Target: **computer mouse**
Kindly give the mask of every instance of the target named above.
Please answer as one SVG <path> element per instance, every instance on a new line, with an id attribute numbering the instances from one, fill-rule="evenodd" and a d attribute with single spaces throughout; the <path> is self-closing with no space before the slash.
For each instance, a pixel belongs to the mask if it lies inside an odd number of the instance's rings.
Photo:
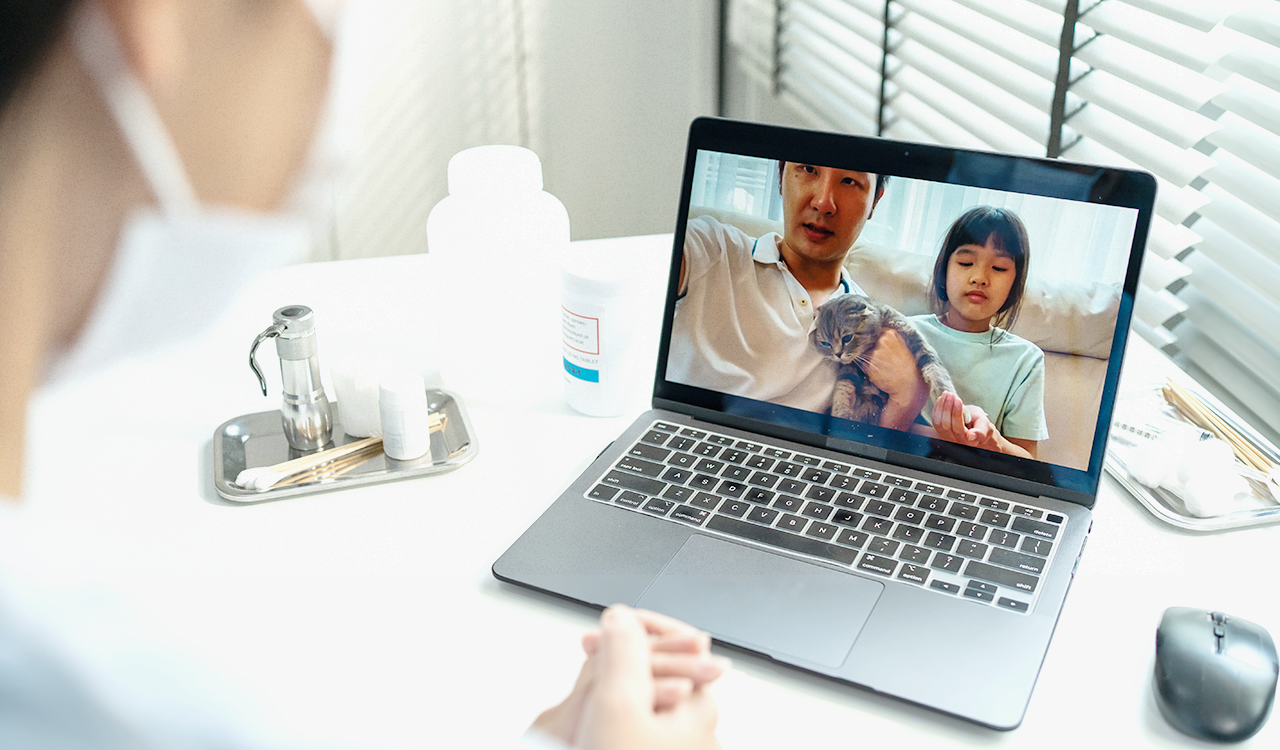
<path id="1" fill-rule="evenodd" d="M 1274 642 L 1266 630 L 1252 622 L 1215 612 L 1192 608 L 1176 607 L 1167 609 L 1157 630 L 1154 686 L 1157 704 L 1167 721 L 1182 732 L 1200 739 L 1229 742 L 1243 740 L 1255 734 L 1265 723 L 1273 706 L 1280 667 Z"/>

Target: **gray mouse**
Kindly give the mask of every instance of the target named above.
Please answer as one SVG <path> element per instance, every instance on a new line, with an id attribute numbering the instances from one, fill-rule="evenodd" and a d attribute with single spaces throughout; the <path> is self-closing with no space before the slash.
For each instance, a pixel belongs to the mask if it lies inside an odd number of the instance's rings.
<path id="1" fill-rule="evenodd" d="M 1265 723 L 1273 706 L 1280 666 L 1273 640 L 1265 629 L 1246 620 L 1195 608 L 1176 607 L 1167 609 L 1157 630 L 1154 681 L 1156 699 L 1162 714 L 1174 727 L 1187 734 L 1201 739 L 1230 742 L 1243 740 L 1255 734 Z"/>

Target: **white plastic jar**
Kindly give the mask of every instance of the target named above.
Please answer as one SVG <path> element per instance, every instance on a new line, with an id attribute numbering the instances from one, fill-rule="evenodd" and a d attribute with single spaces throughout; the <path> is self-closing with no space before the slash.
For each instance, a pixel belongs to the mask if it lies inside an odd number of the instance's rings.
<path id="1" fill-rule="evenodd" d="M 384 453 L 395 460 L 413 460 L 426 454 L 430 449 L 430 418 L 423 377 L 415 373 L 401 371 L 384 375 L 379 384 L 379 411 Z"/>
<path id="2" fill-rule="evenodd" d="M 543 189 L 542 165 L 535 153 L 519 146 L 493 145 L 467 149 L 452 156 L 448 166 L 449 194 L 434 207 L 427 220 L 427 242 L 434 283 L 460 286 L 466 291 L 470 306 L 463 310 L 434 310 L 437 340 L 442 349 L 441 369 L 446 385 L 466 397 L 498 401 L 520 397 L 520 391 L 509 386 L 510 362 L 502 359 L 508 349 L 499 342 L 514 336 L 552 351 L 557 335 L 557 307 L 538 292 L 556 283 L 561 257 L 570 243 L 569 217 L 562 203 Z M 477 323 L 492 318 L 490 327 L 477 331 Z"/>

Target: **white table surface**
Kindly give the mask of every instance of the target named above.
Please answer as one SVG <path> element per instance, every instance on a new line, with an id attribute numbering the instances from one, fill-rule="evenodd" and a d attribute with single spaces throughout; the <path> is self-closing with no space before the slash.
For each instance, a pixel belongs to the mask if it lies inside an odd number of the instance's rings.
<path id="1" fill-rule="evenodd" d="M 578 637 L 595 623 L 594 613 L 495 581 L 489 566 L 647 403 L 643 393 L 625 417 L 601 419 L 579 416 L 562 401 L 556 281 L 552 263 L 514 260 L 475 267 L 471 285 L 445 284 L 436 260 L 426 255 L 306 265 L 272 272 L 248 290 L 213 330 L 183 346 L 46 393 L 32 408 L 27 502 L 0 511 L 0 568 L 28 598 L 48 637 L 81 654 L 92 679 L 128 681 L 121 694 L 163 683 L 165 701 L 195 703 L 260 735 L 316 745 L 394 748 L 501 745 L 567 692 L 580 663 Z M 1106 477 L 1096 506 L 1094 527 L 1022 727 L 1003 733 L 735 653 L 735 669 L 718 683 L 721 741 L 728 747 L 1080 747 L 1163 747 L 1197 745 L 1166 726 L 1152 701 L 1151 680 L 1156 625 L 1166 606 L 1200 606 L 1251 619 L 1280 634 L 1280 603 L 1272 584 L 1280 527 L 1201 535 L 1167 528 Z M 245 361 L 250 343 L 277 307 L 298 302 L 315 308 L 323 364 L 339 356 L 391 352 L 406 365 L 442 368 L 446 386 L 463 397 L 479 442 L 476 460 L 450 474 L 247 506 L 222 501 L 212 487 L 212 436 L 218 425 L 234 416 L 279 407 L 279 375 L 272 346 L 259 351 L 272 393 L 264 400 Z M 481 389 L 455 380 L 446 326 L 469 332 L 469 354 L 508 372 L 507 387 Z M 660 266 L 670 249 L 670 235 L 598 241 L 600 250 L 635 253 Z M 1139 341 L 1130 350 L 1126 379 L 1159 377 L 1163 359 Z M 1271 722 L 1247 747 L 1280 746 L 1280 722 Z"/>

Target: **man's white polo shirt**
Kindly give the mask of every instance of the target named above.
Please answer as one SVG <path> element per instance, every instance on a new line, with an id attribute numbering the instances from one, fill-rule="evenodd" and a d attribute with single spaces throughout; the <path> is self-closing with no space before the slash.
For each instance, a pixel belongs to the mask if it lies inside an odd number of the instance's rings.
<path id="1" fill-rule="evenodd" d="M 789 271 L 779 252 L 780 235 L 773 233 L 754 239 L 735 227 L 703 215 L 688 222 L 684 246 L 686 284 L 684 296 L 677 302 L 667 370 L 668 380 L 707 389 L 813 411 L 829 410 L 836 371 L 835 365 L 821 357 L 809 344 L 808 335 L 815 313 L 808 293 Z M 841 269 L 843 291 L 865 294 Z"/>

